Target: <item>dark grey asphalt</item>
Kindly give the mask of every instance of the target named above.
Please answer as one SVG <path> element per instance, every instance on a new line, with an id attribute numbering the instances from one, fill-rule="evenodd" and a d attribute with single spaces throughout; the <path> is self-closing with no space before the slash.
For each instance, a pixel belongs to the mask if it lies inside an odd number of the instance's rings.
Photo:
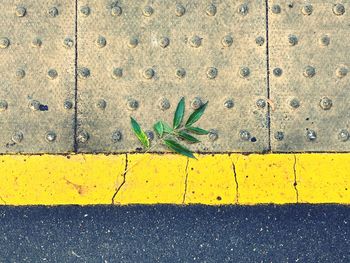
<path id="1" fill-rule="evenodd" d="M 330 205 L 324 206 L 314 206 L 300 205 L 294 206 L 215 207 L 195 206 L 186 207 L 170 206 L 142 206 L 114 207 L 110 206 L 82 207 L 67 206 L 63 207 L 0 207 L 0 262 L 168 262 L 303 262 L 350 262 L 350 207 Z"/>

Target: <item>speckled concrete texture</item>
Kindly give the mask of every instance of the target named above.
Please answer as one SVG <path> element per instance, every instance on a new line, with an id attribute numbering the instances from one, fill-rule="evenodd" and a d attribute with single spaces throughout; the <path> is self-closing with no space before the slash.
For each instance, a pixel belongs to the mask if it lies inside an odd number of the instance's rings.
<path id="1" fill-rule="evenodd" d="M 83 207 L 0 207 L 0 261 L 5 262 L 102 262 L 106 263 L 121 262 L 243 262 L 350 262 L 349 248 L 350 242 L 349 234 L 350 212 L 349 207 L 333 205 L 310 206 L 306 205 L 297 206 L 214 207 L 196 206 L 185 207 L 173 206 Z"/>
<path id="2" fill-rule="evenodd" d="M 78 89 L 78 122 L 79 132 L 88 133 L 90 138 L 79 143 L 79 151 L 86 152 L 132 152 L 140 147 L 130 128 L 130 116 L 136 118 L 145 129 L 152 129 L 153 124 L 162 119 L 172 124 L 172 118 L 177 104 L 182 97 L 186 98 L 186 115 L 203 103 L 210 101 L 206 112 L 198 124 L 208 130 L 214 130 L 218 136 L 204 137 L 202 143 L 192 146 L 193 150 L 204 152 L 262 152 L 268 150 L 268 140 L 266 66 L 266 38 L 265 2 L 258 0 L 244 2 L 236 1 L 183 1 L 179 3 L 164 0 L 156 1 L 121 1 L 113 2 L 78 0 L 78 59 L 80 68 L 88 68 L 90 72 L 89 78 L 79 78 Z M 122 135 L 120 141 L 113 141 L 112 135 L 118 130 Z M 153 151 L 165 151 L 163 147 L 156 147 Z M 263 100 L 260 106 L 256 104 L 258 100 Z"/>
<path id="3" fill-rule="evenodd" d="M 201 153 L 329 152 L 348 152 L 350 148 L 350 131 L 348 95 L 350 61 L 348 36 L 350 31 L 348 1 L 281 0 L 203 1 L 198 0 L 175 2 L 163 0 L 131 1 L 103 0 L 99 1 L 85 0 L 46 0 L 39 4 L 33 0 L 21 1 L 1 1 L 0 24 L 0 69 L 2 76 L 0 83 L 0 153 L 63 153 L 72 152 L 95 153 L 125 153 L 143 151 L 130 128 L 130 116 L 136 118 L 145 130 L 151 130 L 154 123 L 161 119 L 170 122 L 180 97 L 186 98 L 186 116 L 205 102 L 209 102 L 206 112 L 197 124 L 212 132 L 201 138 L 201 143 L 188 146 L 194 151 Z M 164 146 L 156 146 L 150 152 L 166 152 Z"/>
<path id="4" fill-rule="evenodd" d="M 33 0 L 23 1 L 0 1 L 0 71 L 1 75 L 0 82 L 0 153 L 15 152 L 44 153 L 70 152 L 74 150 L 74 138 L 75 64 L 75 3 L 69 0 L 51 1 L 37 1 Z"/>
<path id="5" fill-rule="evenodd" d="M 349 151 L 350 147 L 349 141 L 350 115 L 348 99 L 350 94 L 348 88 L 350 83 L 348 73 L 350 65 L 350 43 L 346 36 L 350 34 L 349 12 L 350 8 L 349 1 L 334 1 L 330 0 L 316 1 L 275 1 L 269 1 L 270 6 L 268 16 L 270 76 L 270 91 L 272 104 L 271 119 L 272 150 L 284 152 L 299 151 Z"/>

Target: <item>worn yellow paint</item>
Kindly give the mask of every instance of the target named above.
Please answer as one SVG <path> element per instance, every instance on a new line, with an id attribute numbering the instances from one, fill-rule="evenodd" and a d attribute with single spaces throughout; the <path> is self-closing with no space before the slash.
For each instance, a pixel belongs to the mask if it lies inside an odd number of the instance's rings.
<path id="1" fill-rule="evenodd" d="M 240 204 L 272 203 L 278 204 L 291 203 L 295 203 L 297 200 L 296 192 L 294 188 L 294 173 L 293 169 L 294 163 L 294 159 L 293 155 L 281 154 L 273 154 L 269 155 L 259 155 L 239 156 L 236 160 L 235 164 L 236 168 L 236 172 L 239 184 L 239 193 L 238 200 Z"/>
<path id="2" fill-rule="evenodd" d="M 74 155 L 70 156 L 48 155 L 36 155 L 28 156 L 22 155 L 6 156 L 0 156 L 0 197 L 3 204 L 16 205 L 31 205 L 42 204 L 46 205 L 71 204 L 110 204 L 112 195 L 115 188 L 114 182 L 116 175 L 121 173 L 124 169 L 125 159 L 125 155 L 114 156 L 92 155 Z"/>
<path id="3" fill-rule="evenodd" d="M 199 156 L 197 160 L 190 159 L 187 171 L 187 188 L 184 203 L 189 204 L 197 203 L 213 205 L 218 204 L 235 204 L 237 195 L 234 174 L 232 168 L 232 161 L 229 155 L 209 155 Z"/>
<path id="4" fill-rule="evenodd" d="M 251 205 L 263 203 L 283 204 L 300 202 L 307 203 L 333 203 L 350 204 L 350 154 L 328 154 L 253 154 L 249 155 L 233 154 L 198 155 L 198 160 L 190 160 L 182 156 L 171 154 L 136 154 L 102 155 L 82 154 L 66 156 L 58 155 L 0 155 L 0 204 L 15 205 L 46 205 L 77 204 L 81 205 L 94 204 L 111 204 L 114 195 L 114 204 L 155 204 L 159 203 L 180 204 L 207 204 L 211 205 L 230 204 L 246 204 Z"/>
<path id="5" fill-rule="evenodd" d="M 182 202 L 185 185 L 185 179 L 187 158 L 175 155 L 137 154 L 128 154 L 128 161 L 127 172 L 125 175 L 125 184 L 120 189 L 116 195 L 114 201 L 115 204 L 136 204 L 140 203 L 145 204 L 163 203 L 176 204 L 181 204 Z M 117 189 L 123 181 L 124 174 L 119 174 L 116 185 Z"/>
<path id="6" fill-rule="evenodd" d="M 313 154 L 304 154 L 302 155 L 296 155 L 297 160 L 296 165 L 296 169 L 299 197 L 299 202 L 322 203 L 343 203 L 350 204 L 350 159 L 349 154 L 317 154 L 317 162 L 315 162 L 315 158 Z"/>

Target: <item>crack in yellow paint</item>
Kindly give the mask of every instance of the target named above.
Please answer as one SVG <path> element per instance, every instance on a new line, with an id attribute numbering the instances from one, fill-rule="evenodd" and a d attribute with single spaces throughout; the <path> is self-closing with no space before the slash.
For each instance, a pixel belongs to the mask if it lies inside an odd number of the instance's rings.
<path id="1" fill-rule="evenodd" d="M 186 203 L 186 199 L 188 186 L 188 172 L 189 158 L 187 158 L 185 170 L 185 176 L 184 187 L 184 191 L 183 195 L 182 204 L 185 204 Z"/>
<path id="2" fill-rule="evenodd" d="M 233 174 L 236 187 L 236 195 L 235 204 L 238 204 L 239 202 L 239 186 L 238 182 L 237 175 L 236 167 L 234 161 L 232 161 L 232 170 Z"/>
<path id="3" fill-rule="evenodd" d="M 124 171 L 121 176 L 122 176 L 122 182 L 120 183 L 118 183 L 118 179 L 120 179 L 120 176 L 117 177 L 115 185 L 116 185 L 115 191 L 112 197 L 112 204 L 115 204 L 116 201 L 114 200 L 116 199 L 119 192 L 126 182 L 126 176 L 129 168 L 128 167 L 128 155 L 126 152 L 125 157 L 125 166 Z"/>
<path id="4" fill-rule="evenodd" d="M 292 156 L 294 157 L 293 172 L 294 177 L 294 181 L 293 185 L 295 190 L 296 196 L 296 203 L 299 203 L 299 194 L 297 186 L 298 185 L 297 180 L 297 169 L 296 171 L 297 163 L 297 158 L 295 154 Z"/>

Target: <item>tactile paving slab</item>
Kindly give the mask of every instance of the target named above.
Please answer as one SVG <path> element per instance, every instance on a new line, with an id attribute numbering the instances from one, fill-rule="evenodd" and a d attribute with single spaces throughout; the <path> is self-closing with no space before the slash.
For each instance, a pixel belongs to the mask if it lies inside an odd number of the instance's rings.
<path id="1" fill-rule="evenodd" d="M 144 129 L 150 130 L 156 121 L 161 119 L 171 123 L 176 106 L 181 97 L 186 98 L 186 114 L 208 101 L 210 105 L 198 125 L 212 132 L 202 138 L 202 143 L 193 145 L 192 149 L 199 152 L 265 152 L 269 150 L 277 152 L 332 151 L 345 152 L 350 150 L 349 90 L 350 46 L 348 39 L 350 28 L 349 18 L 350 2 L 344 0 L 300 1 L 267 1 L 253 0 L 231 1 L 224 0 L 210 1 L 158 1 L 70 0 L 20 1 L 0 1 L 0 153 L 11 153 L 120 152 L 138 151 L 140 146 L 130 128 L 130 115 L 138 120 Z M 151 151 L 166 151 L 161 146 Z"/>
<path id="2" fill-rule="evenodd" d="M 272 150 L 284 152 L 295 151 L 349 151 L 350 106 L 349 102 L 350 92 L 349 70 L 350 64 L 350 43 L 349 39 L 350 33 L 350 1 L 319 0 L 311 1 L 275 1 L 269 1 L 269 38 L 270 70 L 271 76 L 270 80 L 271 108 L 271 132 Z"/>
<path id="3" fill-rule="evenodd" d="M 75 31 L 75 3 L 70 0 L 50 1 L 52 0 L 42 1 L 32 0 L 16 1 L 0 1 L 0 70 L 1 74 L 0 81 L 0 152 L 4 153 L 11 152 L 40 153 L 44 152 L 59 153 L 73 151 L 74 139 L 74 117 L 75 49 L 74 45 Z"/>
<path id="4" fill-rule="evenodd" d="M 98 1 L 78 0 L 78 150 L 84 152 L 126 152 L 135 151 L 140 145 L 130 129 L 130 115 L 138 120 L 145 129 L 150 129 L 157 120 L 162 119 L 171 123 L 176 106 L 182 96 L 186 97 L 187 113 L 209 100 L 209 105 L 198 125 L 213 132 L 201 139 L 202 143 L 193 146 L 194 150 L 204 152 L 262 152 L 268 149 L 268 140 L 266 66 L 266 13 L 265 2 L 260 0 L 240 1 L 202 1 L 198 0 L 184 1 Z M 164 151 L 159 146 L 155 151 Z"/>

